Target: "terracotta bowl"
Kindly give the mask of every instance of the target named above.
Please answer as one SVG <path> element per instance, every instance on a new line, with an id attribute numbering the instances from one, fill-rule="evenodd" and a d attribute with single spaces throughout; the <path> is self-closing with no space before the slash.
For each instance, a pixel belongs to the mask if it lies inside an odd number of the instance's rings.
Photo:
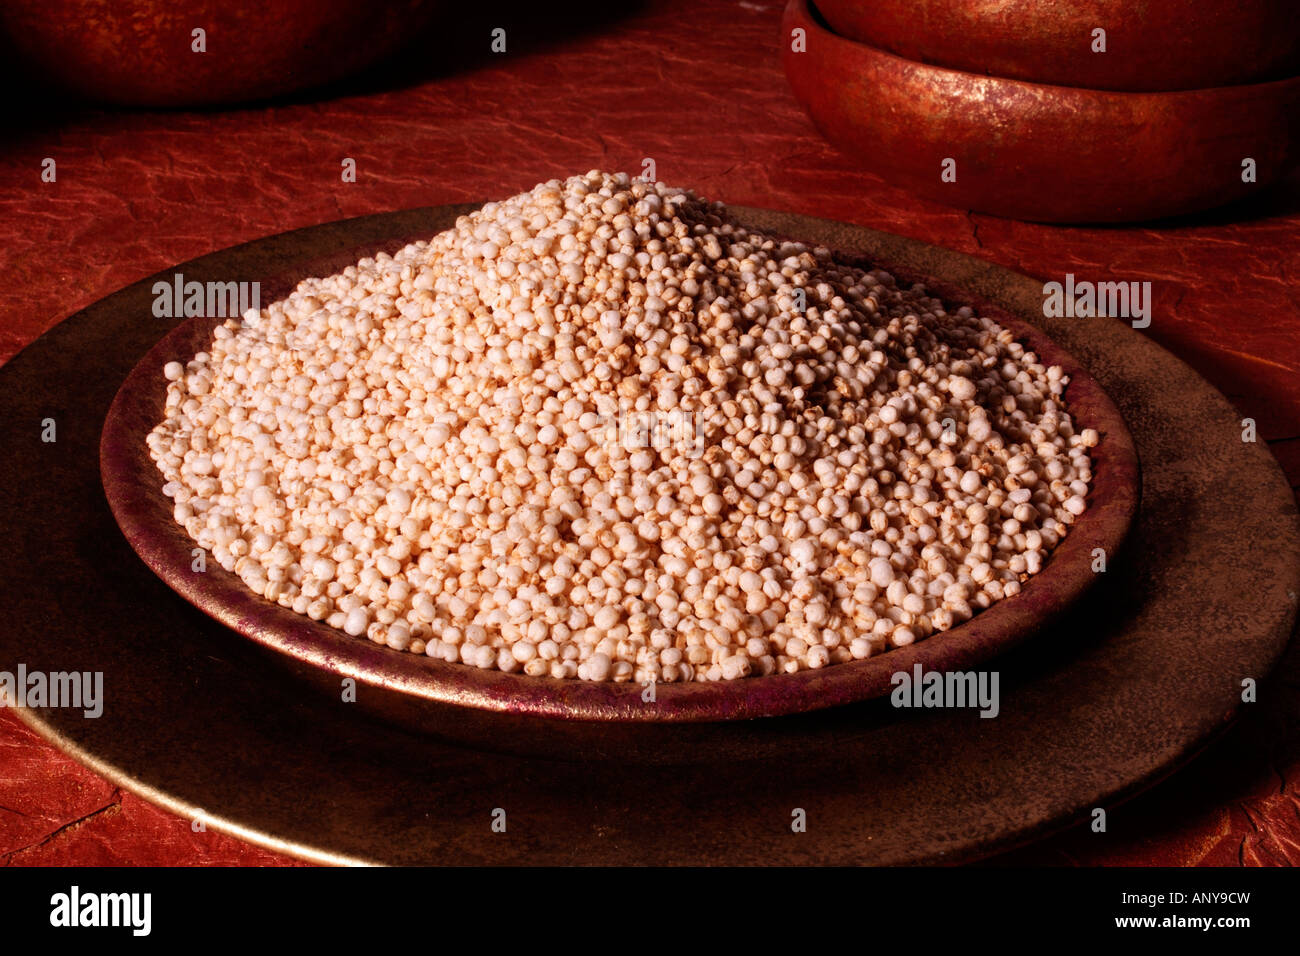
<path id="1" fill-rule="evenodd" d="M 128 542 L 146 564 L 182 598 L 248 639 L 251 646 L 337 700 L 343 678 L 357 681 L 357 706 L 389 721 L 479 747 L 558 755 L 638 755 L 646 760 L 681 759 L 691 738 L 694 754 L 706 754 L 708 740 L 725 738 L 725 725 L 739 719 L 799 714 L 889 695 L 892 675 L 919 665 L 925 670 L 968 669 L 1040 633 L 1094 584 L 1094 548 L 1117 554 L 1135 515 L 1140 491 L 1139 465 L 1133 441 L 1118 410 L 1086 369 L 1035 327 L 983 301 L 919 276 L 896 273 L 899 282 L 925 281 L 933 295 L 973 305 L 1002 324 L 1049 363 L 1062 365 L 1071 379 L 1065 395 L 1077 423 L 1098 429 L 1104 440 L 1093 450 L 1094 480 L 1087 511 L 1020 594 L 999 602 L 953 630 L 871 658 L 810 671 L 725 682 L 657 685 L 654 701 L 647 702 L 639 685 L 527 677 L 397 652 L 315 622 L 251 592 L 238 577 L 210 561 L 202 574 L 193 571 L 193 542 L 175 522 L 144 439 L 162 416 L 166 384 L 160 369 L 170 360 L 187 361 L 210 344 L 212 330 L 222 319 L 195 318 L 182 321 L 139 362 L 119 389 L 103 426 L 100 448 L 101 475 L 107 500 Z M 375 249 L 351 250 L 288 276 L 261 276 L 264 302 L 286 295 L 304 275 L 329 275 Z M 384 246 L 390 252 L 404 244 L 398 241 Z"/>
<path id="2" fill-rule="evenodd" d="M 231 0 L 9 0 L 0 7 L 0 32 L 26 72 L 84 97 L 117 104 L 172 107 L 237 102 L 288 93 L 340 79 L 379 60 L 405 43 L 413 32 L 429 24 L 440 0 L 406 0 L 378 4 L 365 0 L 277 0 L 271 3 Z M 193 30 L 203 28 L 205 52 L 194 52 Z"/>
<path id="3" fill-rule="evenodd" d="M 1161 91 L 1206 88 L 1284 78 L 1300 71 L 1300 20 L 1294 0 L 1044 0 L 821 0 L 816 6 L 833 30 L 846 38 L 866 42 L 906 58 L 972 72 L 1067 86 L 1130 91 Z M 1105 30 L 1105 52 L 1093 52 L 1095 29 Z"/>
<path id="4" fill-rule="evenodd" d="M 1043 85 L 958 71 L 909 60 L 833 33 L 804 0 L 791 0 L 784 15 L 782 48 L 786 71 L 795 94 L 823 135 L 871 171 L 931 199 L 951 205 L 1013 218 L 1050 222 L 1115 222 L 1158 218 L 1202 210 L 1254 194 L 1284 175 L 1296 159 L 1300 121 L 1300 77 L 1260 84 L 1168 93 L 1124 93 Z M 1246 160 L 1253 160 L 1255 182 L 1244 182 Z M 805 30 L 802 53 L 793 30 Z M 945 164 L 955 175 L 955 181 L 944 181 Z"/>

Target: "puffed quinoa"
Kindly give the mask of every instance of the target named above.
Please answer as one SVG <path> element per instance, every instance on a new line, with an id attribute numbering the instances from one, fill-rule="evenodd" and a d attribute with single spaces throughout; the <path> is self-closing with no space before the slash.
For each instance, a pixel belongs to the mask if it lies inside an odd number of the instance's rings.
<path id="1" fill-rule="evenodd" d="M 921 287 L 901 288 L 889 274 L 848 266 L 827 251 L 753 232 L 692 193 L 595 171 L 484 206 L 435 237 L 302 283 L 286 298 L 217 327 L 209 351 L 167 368 L 165 417 L 147 439 L 180 525 L 256 593 L 364 640 L 465 665 L 571 680 L 730 680 L 857 661 L 950 628 L 1021 588 L 1086 508 L 1096 430 L 1076 431 L 1062 397 L 1069 379 L 968 307 L 949 312 Z"/>

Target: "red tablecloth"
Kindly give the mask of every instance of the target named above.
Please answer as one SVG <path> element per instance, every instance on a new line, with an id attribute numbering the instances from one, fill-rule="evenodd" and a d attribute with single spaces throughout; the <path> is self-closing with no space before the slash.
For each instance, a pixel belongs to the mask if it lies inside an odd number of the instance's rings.
<path id="1" fill-rule="evenodd" d="M 1033 276 L 1152 281 L 1155 318 L 1146 333 L 1191 363 L 1254 419 L 1295 485 L 1300 478 L 1300 182 L 1293 180 L 1261 202 L 1158 227 L 1060 228 L 972 215 L 923 202 L 862 172 L 820 139 L 790 94 L 778 62 L 780 5 L 772 2 L 657 2 L 600 23 L 566 21 L 563 3 L 508 26 L 510 52 L 496 56 L 459 37 L 421 45 L 401 74 L 359 81 L 341 91 L 267 107 L 201 113 L 58 110 L 21 121 L 0 154 L 0 361 L 68 315 L 132 282 L 191 257 L 289 229 L 369 213 L 508 195 L 543 181 L 596 167 L 640 173 L 648 157 L 659 178 L 729 202 L 777 208 L 888 230 L 981 256 Z M 1070 833 L 1011 856 L 1016 861 L 1167 864 L 1300 863 L 1300 738 L 1293 715 L 1272 733 L 1258 728 L 1217 748 L 1180 775 L 1133 803 L 1107 835 Z M 39 740 L 9 712 L 0 710 L 0 864 L 260 864 L 292 862 L 228 836 L 191 832 L 190 824 L 117 789 Z M 356 159 L 356 183 L 341 182 L 341 161 Z M 40 181 L 45 156 L 57 162 L 57 182 Z"/>

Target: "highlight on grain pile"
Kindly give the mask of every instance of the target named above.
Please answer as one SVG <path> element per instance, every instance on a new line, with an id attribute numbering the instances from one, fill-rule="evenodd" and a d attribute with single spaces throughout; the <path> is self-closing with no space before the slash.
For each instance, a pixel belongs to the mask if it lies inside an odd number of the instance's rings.
<path id="1" fill-rule="evenodd" d="M 165 417 L 148 438 L 178 524 L 256 594 L 359 638 L 477 668 L 595 681 L 711 681 L 799 671 L 867 658 L 944 631 L 1021 589 L 1085 509 L 1097 432 L 1075 428 L 1061 398 L 1067 378 L 968 307 L 949 312 L 921 287 L 901 288 L 889 274 L 844 265 L 828 251 L 754 232 L 694 193 L 595 171 L 486 205 L 435 237 L 300 284 L 289 297 L 216 328 L 211 346 L 187 364 L 168 363 Z"/>

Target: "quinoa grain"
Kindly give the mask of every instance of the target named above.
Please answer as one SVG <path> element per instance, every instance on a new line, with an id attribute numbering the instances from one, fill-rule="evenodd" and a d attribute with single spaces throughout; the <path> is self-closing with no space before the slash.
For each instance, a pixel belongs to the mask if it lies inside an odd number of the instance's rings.
<path id="1" fill-rule="evenodd" d="M 252 590 L 358 638 L 468 666 L 595 681 L 722 680 L 832 666 L 924 639 L 1019 591 L 1086 507 L 1096 430 L 1076 430 L 1062 399 L 1067 380 L 992 321 L 838 260 L 827 251 L 748 230 L 695 194 L 594 171 L 485 206 L 436 237 L 300 284 L 287 298 L 218 327 L 209 351 L 163 368 L 168 387 L 164 418 L 147 439 L 179 524 Z"/>

